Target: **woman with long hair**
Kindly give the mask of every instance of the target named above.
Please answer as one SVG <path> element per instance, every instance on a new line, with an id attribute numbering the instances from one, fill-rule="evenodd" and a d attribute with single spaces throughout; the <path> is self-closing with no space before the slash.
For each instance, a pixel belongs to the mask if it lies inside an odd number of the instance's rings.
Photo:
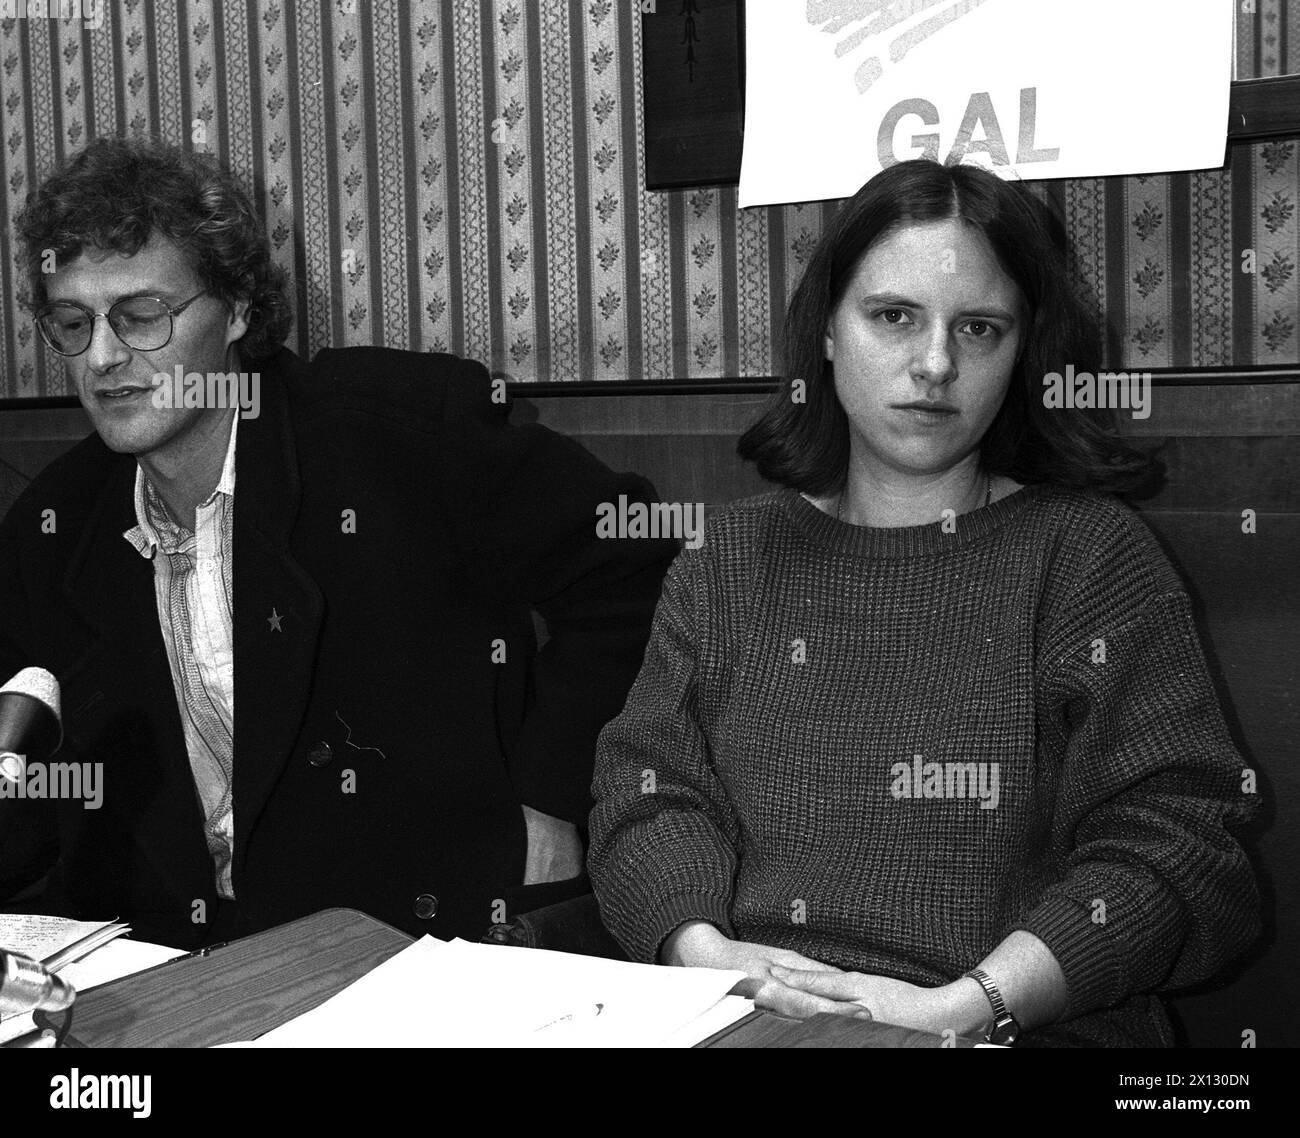
<path id="1" fill-rule="evenodd" d="M 1105 414 L 1043 399 L 1052 372 L 1097 373 L 1099 340 L 1048 212 L 1022 187 L 977 168 L 915 160 L 885 169 L 839 211 L 816 250 L 788 309 L 785 382 L 739 448 L 779 490 L 726 507 L 710 518 L 702 548 L 682 551 L 667 578 L 641 673 L 621 714 L 604 729 L 598 751 L 589 866 L 605 922 L 635 960 L 742 969 L 758 1006 L 798 1017 L 826 1011 L 1009 1043 L 1167 1046 L 1173 1036 L 1158 994 L 1205 980 L 1258 935 L 1257 893 L 1248 860 L 1232 832 L 1255 806 L 1211 688 L 1184 588 L 1146 529 L 1116 496 L 1148 479 L 1151 462 L 1116 436 Z"/>

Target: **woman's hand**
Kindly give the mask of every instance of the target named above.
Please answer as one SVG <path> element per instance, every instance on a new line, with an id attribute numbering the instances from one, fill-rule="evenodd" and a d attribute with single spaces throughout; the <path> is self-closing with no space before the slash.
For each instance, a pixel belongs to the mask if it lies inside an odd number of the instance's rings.
<path id="1" fill-rule="evenodd" d="M 754 999 L 756 1008 L 795 1018 L 804 1018 L 824 1012 L 870 1018 L 870 1013 L 860 1005 L 824 997 L 787 984 L 775 977 L 775 970 L 784 970 L 792 976 L 838 976 L 843 974 L 833 966 L 810 959 L 794 951 L 730 939 L 709 922 L 693 921 L 680 926 L 665 941 L 660 955 L 663 962 L 672 965 L 735 970 L 745 972 L 748 978 L 733 989 L 734 993 Z"/>
<path id="2" fill-rule="evenodd" d="M 665 940 L 660 956 L 665 964 L 738 970 L 749 977 L 732 991 L 753 999 L 757 1008 L 795 1018 L 827 1013 L 867 1019 L 942 1035 L 950 1030 L 959 1035 L 982 1035 L 992 1018 L 989 1002 L 980 983 L 966 977 L 932 989 L 883 976 L 844 971 L 785 949 L 732 940 L 707 921 L 691 921 L 679 927 Z"/>
<path id="3" fill-rule="evenodd" d="M 967 978 L 936 988 L 927 988 L 887 977 L 853 972 L 795 969 L 778 966 L 771 969 L 774 979 L 789 991 L 800 992 L 817 999 L 833 1002 L 840 1014 L 852 1014 L 851 1009 L 866 1009 L 871 1017 L 880 1022 L 940 1034 L 950 1029 L 960 1035 L 980 1034 L 991 1017 L 991 1009 L 982 989 L 976 981 Z"/>

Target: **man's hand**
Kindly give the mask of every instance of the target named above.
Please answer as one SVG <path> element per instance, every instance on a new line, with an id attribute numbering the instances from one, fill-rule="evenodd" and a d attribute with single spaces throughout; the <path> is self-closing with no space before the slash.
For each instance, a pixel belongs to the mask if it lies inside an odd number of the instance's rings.
<path id="1" fill-rule="evenodd" d="M 527 849 L 524 880 L 524 885 L 563 881 L 577 877 L 583 870 L 583 854 L 581 842 L 574 824 L 546 814 L 524 805 L 523 810 L 527 834 Z"/>
<path id="2" fill-rule="evenodd" d="M 733 989 L 734 993 L 754 999 L 756 1008 L 795 1018 L 804 1018 L 823 1012 L 870 1018 L 870 1013 L 862 1006 L 824 997 L 784 983 L 775 973 L 788 969 L 790 975 L 838 976 L 842 974 L 832 966 L 805 957 L 794 951 L 729 939 L 709 922 L 693 921 L 682 925 L 665 940 L 660 956 L 665 964 L 744 971 L 748 978 Z"/>
<path id="3" fill-rule="evenodd" d="M 789 990 L 805 993 L 810 997 L 834 1002 L 840 1014 L 854 1014 L 854 1010 L 865 1008 L 874 1020 L 938 1034 L 950 1029 L 959 1034 L 976 1034 L 983 1026 L 991 1011 L 976 981 L 965 980 L 935 988 L 926 988 L 887 977 L 851 972 L 827 972 L 823 970 L 793 969 L 779 966 L 771 969 L 775 979 Z"/>

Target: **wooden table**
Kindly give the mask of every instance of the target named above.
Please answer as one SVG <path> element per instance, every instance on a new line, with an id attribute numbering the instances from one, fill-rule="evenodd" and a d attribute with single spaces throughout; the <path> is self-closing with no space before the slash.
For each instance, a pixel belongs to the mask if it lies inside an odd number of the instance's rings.
<path id="1" fill-rule="evenodd" d="M 77 995 L 70 1043 L 93 1047 L 199 1047 L 252 1039 L 316 1007 L 413 942 L 409 936 L 359 911 L 336 907 L 253 936 L 176 959 Z M 38 1025 L 57 1027 L 61 1018 L 58 1013 L 37 1013 Z"/>
<path id="2" fill-rule="evenodd" d="M 856 1048 L 879 1049 L 918 1048 L 973 1048 L 979 1040 L 951 1035 L 947 1041 L 941 1036 L 913 1029 L 830 1014 L 820 1014 L 804 1020 L 793 1020 L 763 1012 L 756 1012 L 696 1046 L 711 1048 Z"/>
<path id="3" fill-rule="evenodd" d="M 255 1038 L 311 1010 L 412 943 L 412 937 L 359 911 L 337 907 L 226 945 L 181 957 L 78 995 L 68 1045 L 88 1047 L 203 1047 Z M 893 1048 L 943 1047 L 942 1037 L 904 1028 L 829 1015 L 798 1021 L 756 1012 L 701 1043 L 700 1047 Z M 37 1024 L 58 1028 L 61 1017 L 58 1013 L 38 1013 Z M 969 1048 L 976 1041 L 958 1038 L 949 1045 Z"/>

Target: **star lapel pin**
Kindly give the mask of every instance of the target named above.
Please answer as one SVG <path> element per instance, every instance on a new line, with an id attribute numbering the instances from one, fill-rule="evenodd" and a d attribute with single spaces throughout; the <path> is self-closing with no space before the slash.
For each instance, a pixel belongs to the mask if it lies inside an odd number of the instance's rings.
<path id="1" fill-rule="evenodd" d="M 276 631 L 283 631 L 281 627 L 281 623 L 284 618 L 273 608 L 271 616 L 267 618 L 271 630 Z"/>

